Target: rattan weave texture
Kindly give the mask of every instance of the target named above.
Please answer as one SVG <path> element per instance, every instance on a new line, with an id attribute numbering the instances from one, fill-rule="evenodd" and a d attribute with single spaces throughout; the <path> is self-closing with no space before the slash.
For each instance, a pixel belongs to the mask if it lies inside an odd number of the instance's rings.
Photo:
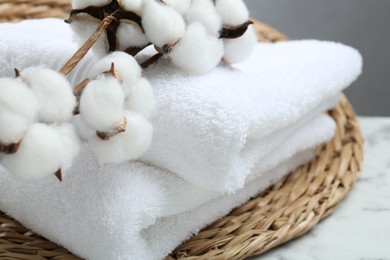
<path id="1" fill-rule="evenodd" d="M 31 18 L 37 18 L 54 17 L 65 18 L 70 7 L 69 4 L 69 0 L 9 0 L 0 0 L 0 22 L 13 21 L 18 21 Z"/>
<path id="2" fill-rule="evenodd" d="M 343 96 L 338 106 L 328 113 L 335 119 L 337 126 L 337 132 L 333 140 L 317 148 L 316 157 L 312 162 L 299 168 L 276 184 L 266 192 L 252 199 L 226 216 L 206 228 L 190 240 L 178 247 L 166 260 L 183 259 L 241 259 L 254 255 L 259 254 L 304 234 L 325 218 L 334 212 L 338 204 L 348 193 L 356 181 L 362 168 L 363 156 L 363 143 L 356 115 L 347 99 Z M 61 247 L 39 236 L 4 214 L 0 212 L 0 259 L 41 260 L 47 259 L 58 260 L 68 260 L 79 259 Z M 69 9 L 69 0 L 0 0 L 0 21 L 16 21 L 31 18 L 54 17 L 65 18 Z M 255 25 L 259 40 L 273 42 L 286 40 L 285 36 L 274 29 L 257 21 Z"/>

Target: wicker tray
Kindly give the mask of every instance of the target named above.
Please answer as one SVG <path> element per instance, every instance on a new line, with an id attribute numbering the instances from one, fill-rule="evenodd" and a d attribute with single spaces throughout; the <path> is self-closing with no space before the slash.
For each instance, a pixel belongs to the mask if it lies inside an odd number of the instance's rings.
<path id="1" fill-rule="evenodd" d="M 337 205 L 347 194 L 353 186 L 357 179 L 362 166 L 363 156 L 363 143 L 356 115 L 347 99 L 343 96 L 338 106 L 328 113 L 335 119 L 337 126 L 337 131 L 333 140 L 317 148 L 316 157 L 312 162 L 299 168 L 280 181 L 266 192 L 252 199 L 242 206 L 235 209 L 228 215 L 212 224 L 188 241 L 180 246 L 169 256 L 166 260 L 183 259 L 242 259 L 246 257 L 259 254 L 304 234 L 315 226 L 320 221 L 333 213 Z M 0 212 L 0 259 L 30 259 L 34 260 L 53 259 L 79 259 L 63 248 L 45 239 L 24 227 L 19 223 Z M 14 21 L 31 18 L 52 17 L 66 18 L 70 0 L 0 0 L 0 21 Z M 285 36 L 265 24 L 256 22 L 255 26 L 260 40 L 272 42 L 286 40 Z"/>

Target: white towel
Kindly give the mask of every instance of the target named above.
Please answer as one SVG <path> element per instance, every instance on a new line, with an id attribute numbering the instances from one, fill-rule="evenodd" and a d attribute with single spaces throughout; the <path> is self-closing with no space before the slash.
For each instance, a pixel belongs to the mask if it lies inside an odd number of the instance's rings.
<path id="1" fill-rule="evenodd" d="M 153 174 L 165 174 L 143 165 L 139 164 L 133 166 L 133 172 L 127 176 L 133 176 L 131 181 L 138 180 L 135 184 L 126 187 L 131 188 L 134 197 L 125 199 L 127 204 L 123 204 L 122 194 L 110 191 L 108 198 L 101 199 L 101 193 L 107 194 L 109 186 L 114 185 L 117 190 L 119 186 L 123 192 L 124 187 L 117 182 L 106 177 L 107 188 L 84 193 L 78 183 L 73 183 L 79 191 L 72 196 L 61 197 L 64 193 L 57 183 L 46 183 L 50 190 L 45 186 L 43 190 L 33 189 L 19 185 L 10 185 L 22 190 L 19 195 L 15 190 L 11 191 L 7 189 L 6 194 L 2 186 L 0 205 L 7 213 L 17 219 L 26 226 L 31 228 L 36 232 L 57 243 L 62 245 L 75 254 L 83 258 L 93 260 L 105 260 L 109 259 L 122 260 L 144 259 L 151 260 L 162 259 L 181 243 L 207 225 L 225 215 L 235 207 L 240 205 L 256 194 L 264 190 L 287 173 L 283 170 L 276 169 L 257 181 L 252 183 L 233 195 L 226 195 L 220 198 L 209 202 L 197 208 L 172 216 L 158 219 L 155 223 L 146 228 L 140 230 L 140 224 L 136 222 L 135 216 L 139 219 L 139 215 L 133 215 L 138 210 L 142 209 L 150 214 L 157 214 L 158 210 L 157 204 L 165 200 L 154 195 L 152 200 L 149 192 L 154 192 L 164 184 L 158 184 L 153 178 Z M 178 177 L 166 175 L 168 183 Z M 91 201 L 92 196 L 97 196 L 101 201 Z M 140 175 L 146 171 L 148 175 L 135 177 L 134 175 Z M 1 176 L 1 182 L 10 180 Z M 129 184 L 130 177 L 127 178 L 126 184 Z M 59 194 L 54 190 L 60 189 Z"/>
<path id="2" fill-rule="evenodd" d="M 292 134 L 284 143 L 282 147 L 270 153 L 266 160 L 259 160 L 251 174 L 248 177 L 246 181 L 247 184 L 253 180 L 261 178 L 265 173 L 282 164 L 286 166 L 285 171 L 288 172 L 312 158 L 312 151 L 317 145 L 327 141 L 333 137 L 336 128 L 334 121 L 327 116 L 322 115 L 309 122 L 304 126 Z M 183 184 L 174 186 L 176 188 L 172 188 L 178 196 L 171 196 L 164 208 L 161 215 L 166 216 L 180 213 L 182 212 L 201 205 L 212 199 L 218 198 L 223 195 L 223 192 L 214 191 L 200 188 L 196 186 L 188 184 L 188 182 L 184 182 Z M 294 163 L 285 163 L 291 161 Z"/>
<path id="3" fill-rule="evenodd" d="M 323 115 L 313 120 L 297 132 L 286 144 L 286 149 L 294 154 L 293 158 L 279 150 L 279 157 L 284 157 L 283 164 L 268 166 L 269 172 L 259 175 L 256 171 L 251 175 L 252 181 L 234 195 L 223 195 L 223 193 L 199 188 L 169 172 L 140 163 L 132 162 L 99 167 L 87 144 L 83 144 L 82 151 L 74 165 L 61 184 L 54 178 L 47 178 L 37 183 L 24 183 L 17 181 L 0 167 L 0 209 L 35 231 L 53 241 L 63 245 L 80 256 L 89 259 L 161 259 L 192 234 L 213 221 L 229 212 L 232 208 L 241 204 L 251 196 L 262 190 L 299 165 L 312 159 L 315 145 L 328 139 L 333 135 L 335 124 L 328 116 Z M 301 141 L 306 144 L 297 146 Z"/>
<path id="4" fill-rule="evenodd" d="M 150 68 L 144 72 L 144 76 L 149 79 L 154 87 L 157 106 L 153 122 L 156 130 L 153 142 L 148 152 L 142 157 L 145 161 L 173 171 L 193 184 L 215 190 L 232 192 L 242 187 L 256 162 L 267 157 L 269 151 L 277 149 L 294 128 L 333 106 L 332 99 L 342 90 L 350 85 L 362 71 L 362 58 L 357 51 L 349 47 L 336 43 L 313 41 L 297 41 L 274 44 L 258 44 L 254 53 L 248 61 L 233 67 L 218 67 L 208 74 L 196 77 L 188 77 L 174 68 L 165 61 Z M 279 134 L 284 133 L 284 138 Z"/>
<path id="5" fill-rule="evenodd" d="M 340 44 L 315 41 L 298 41 L 276 44 L 258 44 L 252 57 L 244 63 L 232 67 L 220 66 L 208 74 L 190 78 L 173 67 L 166 61 L 160 62 L 143 73 L 150 80 L 154 88 L 156 99 L 156 110 L 153 120 L 155 134 L 151 149 L 141 158 L 146 162 L 170 170 L 195 185 L 222 192 L 232 192 L 243 187 L 248 176 L 260 159 L 265 160 L 268 153 L 274 150 L 300 126 L 333 105 L 332 101 L 341 90 L 351 84 L 361 72 L 362 60 L 360 55 L 356 50 Z M 0 33 L 8 36 L 0 39 L 3 57 L 0 61 L 0 76 L 11 73 L 14 67 L 21 68 L 39 64 L 46 64 L 55 69 L 59 69 L 77 48 L 71 37 L 70 27 L 57 19 L 24 22 L 17 25 L 0 25 Z M 95 57 L 90 54 L 69 78 L 74 83 L 80 81 L 86 74 Z"/>

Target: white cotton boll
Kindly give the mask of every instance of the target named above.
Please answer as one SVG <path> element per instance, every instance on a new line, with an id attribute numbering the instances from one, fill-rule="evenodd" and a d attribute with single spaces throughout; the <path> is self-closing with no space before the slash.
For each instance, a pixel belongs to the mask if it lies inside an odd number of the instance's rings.
<path id="1" fill-rule="evenodd" d="M 36 67 L 31 67 L 21 71 L 20 76 L 29 86 L 37 97 L 39 104 L 39 113 L 38 117 L 41 122 L 50 123 L 60 123 L 68 121 L 72 118 L 74 109 L 76 105 L 76 99 L 73 93 L 73 90 L 70 84 L 63 75 L 55 71 L 49 69 Z"/>
<path id="2" fill-rule="evenodd" d="M 242 62 L 246 60 L 250 55 L 253 51 L 256 45 L 257 41 L 257 37 L 255 32 L 253 26 L 249 26 L 245 34 L 239 38 L 233 39 L 224 39 L 224 45 L 225 53 L 223 58 L 227 62 L 231 64 Z"/>
<path id="3" fill-rule="evenodd" d="M 120 51 L 112 53 L 100 60 L 92 67 L 91 71 L 91 75 L 96 76 L 108 71 L 110 71 L 112 63 L 114 63 L 115 70 L 123 81 L 123 89 L 126 96 L 130 92 L 132 87 L 135 83 L 141 76 L 141 69 L 136 60 L 130 55 Z"/>
<path id="4" fill-rule="evenodd" d="M 119 2 L 122 7 L 127 11 L 130 11 L 139 14 L 141 10 L 142 5 L 142 1 L 140 0 L 120 0 Z"/>
<path id="5" fill-rule="evenodd" d="M 159 47 L 161 47 L 167 44 L 175 43 L 179 39 L 181 38 L 185 31 L 185 23 L 182 16 L 173 9 L 163 4 L 160 4 L 154 1 L 146 1 L 143 9 L 143 13 L 142 17 L 143 21 L 143 25 L 146 35 L 150 42 L 151 42 Z"/>
<path id="6" fill-rule="evenodd" d="M 123 51 L 130 47 L 142 47 L 146 46 L 149 42 L 145 35 L 142 31 L 139 26 L 131 23 L 122 22 L 119 26 L 116 34 L 118 42 L 118 49 L 122 51 Z"/>
<path id="7" fill-rule="evenodd" d="M 248 21 L 249 17 L 249 12 L 245 4 L 242 0 L 216 0 L 216 8 L 222 20 L 223 25 L 238 26 Z"/>
<path id="8" fill-rule="evenodd" d="M 170 54 L 173 63 L 178 67 L 191 74 L 202 74 L 208 72 L 219 64 L 223 55 L 223 44 L 222 40 L 208 34 L 202 24 L 195 22 L 189 26 L 185 34 L 177 44 L 173 48 Z"/>
<path id="9" fill-rule="evenodd" d="M 19 147 L 18 151 L 14 154 L 8 155 L 4 155 L 1 160 L 1 164 L 12 174 L 17 178 L 24 181 L 30 181 L 37 180 L 49 175 L 54 175 L 60 168 L 61 164 L 62 142 L 57 132 L 50 126 L 43 124 L 34 124 L 25 135 Z"/>
<path id="10" fill-rule="evenodd" d="M 108 4 L 113 1 L 111 0 L 72 0 L 72 8 L 75 9 L 83 9 L 89 6 L 103 6 Z"/>
<path id="11" fill-rule="evenodd" d="M 79 153 L 81 148 L 81 144 L 79 136 L 77 130 L 75 126 L 69 123 L 58 125 L 52 125 L 53 129 L 58 133 L 62 144 L 61 149 L 62 154 L 61 159 L 61 163 L 60 167 L 63 173 L 64 172 L 69 169 L 72 165 L 75 158 Z"/>
<path id="12" fill-rule="evenodd" d="M 129 110 L 143 115 L 148 119 L 150 119 L 152 115 L 154 107 L 154 98 L 153 89 L 150 84 L 146 79 L 142 78 L 134 85 L 132 90 L 126 98 L 125 103 L 125 108 Z"/>
<path id="13" fill-rule="evenodd" d="M 84 120 L 93 128 L 98 131 L 108 131 L 115 127 L 122 119 L 124 114 L 123 109 L 125 96 L 121 86 L 117 80 L 113 77 L 100 77 L 97 79 L 92 81 L 87 85 L 82 94 L 80 100 L 80 113 Z"/>
<path id="14" fill-rule="evenodd" d="M 36 119 L 38 112 L 38 102 L 34 94 L 27 86 L 27 85 L 18 79 L 2 78 L 0 81 L 0 143 L 7 144 L 15 143 L 19 142 L 25 132 Z"/>
<path id="15" fill-rule="evenodd" d="M 164 3 L 168 6 L 172 8 L 177 12 L 182 15 L 184 15 L 187 11 L 189 8 L 191 4 L 191 0 L 164 0 Z"/>
<path id="16" fill-rule="evenodd" d="M 113 137 L 108 140 L 102 140 L 95 135 L 92 135 L 89 141 L 92 148 L 98 160 L 101 164 L 108 163 L 118 163 L 129 160 L 138 159 L 141 155 L 147 151 L 151 143 L 153 134 L 153 127 L 143 116 L 133 112 L 126 112 L 127 124 L 126 131 Z"/>
<path id="17" fill-rule="evenodd" d="M 71 28 L 75 33 L 78 44 L 81 47 L 94 33 L 100 24 L 99 20 L 94 18 L 87 15 L 78 15 L 72 18 L 72 22 L 70 24 Z M 96 42 L 92 47 L 93 52 L 100 57 L 104 57 L 108 51 L 108 46 L 107 33 L 104 31 Z"/>
<path id="18" fill-rule="evenodd" d="M 213 3 L 209 0 L 193 0 L 191 6 L 186 15 L 186 20 L 187 18 L 188 23 L 196 22 L 197 21 L 203 24 L 206 29 L 208 33 L 216 36 L 219 35 L 219 32 L 222 27 L 222 23 Z"/>

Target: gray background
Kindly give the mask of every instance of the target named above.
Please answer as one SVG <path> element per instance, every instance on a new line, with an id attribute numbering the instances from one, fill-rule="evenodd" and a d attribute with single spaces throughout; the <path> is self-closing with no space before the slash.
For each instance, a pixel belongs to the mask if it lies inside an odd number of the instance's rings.
<path id="1" fill-rule="evenodd" d="M 305 39 L 312 38 L 337 41 L 347 44 L 359 49 L 364 58 L 364 73 L 355 84 L 345 92 L 359 115 L 390 116 L 390 8 L 390 0 L 245 0 L 253 17 L 269 24 L 283 32 L 291 39 Z"/>

